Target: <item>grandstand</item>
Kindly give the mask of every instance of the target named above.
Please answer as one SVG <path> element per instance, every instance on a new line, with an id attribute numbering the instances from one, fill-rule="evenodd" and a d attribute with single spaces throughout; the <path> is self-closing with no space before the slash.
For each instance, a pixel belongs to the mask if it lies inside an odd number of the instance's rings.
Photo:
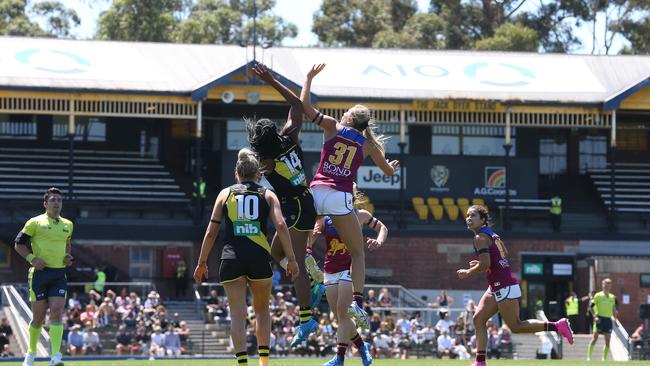
<path id="1" fill-rule="evenodd" d="M 463 225 L 464 212 L 470 204 L 486 204 L 508 246 L 514 269 L 523 286 L 522 312 L 535 317 L 539 300 L 546 315 L 562 315 L 562 301 L 572 290 L 585 297 L 605 275 L 614 279 L 616 295 L 623 300 L 620 321 L 629 334 L 639 323 L 640 309 L 650 294 L 648 242 L 650 211 L 649 161 L 650 56 L 594 56 L 456 51 L 274 48 L 265 51 L 264 59 L 284 82 L 297 92 L 311 63 L 326 62 L 331 76 L 314 85 L 312 97 L 323 112 L 339 118 L 352 104 L 365 103 L 374 111 L 381 132 L 388 137 L 387 156 L 400 160 L 404 169 L 390 179 L 366 164 L 359 171 L 358 184 L 368 197 L 362 204 L 390 227 L 390 241 L 382 250 L 367 254 L 368 283 L 399 286 L 432 297 L 442 288 L 453 292 L 459 304 L 485 289 L 482 279 L 457 282 L 455 270 L 474 257 L 470 238 Z M 276 91 L 252 77 L 250 57 L 238 46 L 157 44 L 0 37 L 0 46 L 9 56 L 28 48 L 57 60 L 51 68 L 41 68 L 39 58 L 20 63 L 10 57 L 0 59 L 0 199 L 0 276 L 5 283 L 24 282 L 27 268 L 10 247 L 24 220 L 40 212 L 42 192 L 50 186 L 60 187 L 66 195 L 63 215 L 75 221 L 74 250 L 79 267 L 69 275 L 83 282 L 94 280 L 94 268 L 110 267 L 108 281 L 148 281 L 168 304 L 167 312 L 182 312 L 191 326 L 189 353 L 224 353 L 227 324 L 207 324 L 190 309 L 202 309 L 207 293 L 190 291 L 177 298 L 173 281 L 175 266 L 181 258 L 194 268 L 203 231 L 217 191 L 235 181 L 232 175 L 237 150 L 247 144 L 242 117 L 266 117 L 283 122 L 288 111 Z M 301 135 L 308 175 L 319 161 L 322 132 L 306 121 Z M 562 197 L 562 227 L 554 233 L 549 213 L 551 197 Z M 515 352 L 533 357 L 538 340 L 514 337 Z M 428 312 L 434 322 L 438 315 L 426 303 L 412 300 L 406 310 Z M 101 336 L 113 339 L 117 324 L 111 324 Z M 217 264 L 210 266 L 210 281 L 217 281 Z M 386 317 L 397 317 L 401 309 L 386 311 Z M 218 262 L 217 250 L 208 262 Z M 576 328 L 587 329 L 584 318 Z M 121 60 L 130 59 L 127 71 Z"/>

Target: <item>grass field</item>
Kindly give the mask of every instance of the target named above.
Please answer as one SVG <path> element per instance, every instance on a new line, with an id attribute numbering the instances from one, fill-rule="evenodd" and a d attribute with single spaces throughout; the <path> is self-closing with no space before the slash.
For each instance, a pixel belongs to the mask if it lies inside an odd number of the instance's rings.
<path id="1" fill-rule="evenodd" d="M 145 360 L 138 360 L 118 361 L 114 360 L 106 361 L 85 361 L 83 359 L 75 361 L 67 361 L 65 365 L 72 366 L 155 366 L 161 365 L 164 366 L 236 366 L 235 360 L 158 360 L 153 361 Z M 608 365 L 613 363 L 613 361 L 604 362 L 598 361 L 588 362 L 584 361 L 546 360 L 488 360 L 488 366 L 512 366 L 516 365 L 531 366 L 576 366 L 599 365 Z M 372 366 L 469 366 L 474 361 L 447 360 L 429 359 L 411 360 L 390 360 L 382 359 L 374 361 Z M 271 361 L 271 366 L 321 366 L 328 360 L 324 359 L 312 359 L 306 358 L 302 359 L 287 360 L 281 359 Z M 649 366 L 650 362 L 644 361 L 633 361 L 620 364 L 627 366 Z M 361 366 L 361 360 L 353 358 L 345 361 L 347 366 Z M 21 364 L 17 362 L 4 363 L 0 361 L 0 365 L 5 366 L 14 365 L 18 366 Z M 257 366 L 257 360 L 253 359 L 248 361 L 250 366 Z M 41 366 L 46 366 L 48 362 L 38 362 L 34 365 Z"/>

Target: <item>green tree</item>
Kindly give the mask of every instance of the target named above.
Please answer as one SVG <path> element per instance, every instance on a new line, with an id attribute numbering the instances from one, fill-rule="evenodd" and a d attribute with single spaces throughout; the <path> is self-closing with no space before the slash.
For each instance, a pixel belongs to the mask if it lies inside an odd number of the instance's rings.
<path id="1" fill-rule="evenodd" d="M 438 15 L 431 13 L 420 13 L 412 16 L 401 31 L 397 32 L 390 30 L 383 30 L 375 35 L 372 46 L 379 48 L 407 48 L 430 49 L 437 49 L 444 48 L 444 35 L 445 23 Z"/>
<path id="2" fill-rule="evenodd" d="M 619 30 L 620 34 L 630 41 L 631 45 L 622 49 L 621 53 L 628 54 L 650 54 L 650 18 L 645 17 L 645 19 L 638 21 L 629 20 L 621 23 Z"/>
<path id="3" fill-rule="evenodd" d="M 179 21 L 175 15 L 181 13 L 184 4 L 182 0 L 151 0 L 147 1 L 133 0 L 114 0 L 109 9 L 105 11 L 100 15 L 96 37 L 98 39 L 130 41 L 168 42 L 172 40 L 172 35 Z"/>
<path id="4" fill-rule="evenodd" d="M 517 51 L 537 52 L 538 48 L 538 37 L 536 32 L 532 29 L 519 24 L 509 23 L 505 23 L 500 26 L 492 37 L 487 38 L 477 41 L 474 49 L 481 50 Z"/>
<path id="5" fill-rule="evenodd" d="M 30 10 L 28 1 L 24 0 L 0 0 L 0 35 L 23 36 L 52 36 L 67 37 L 73 24 L 76 26 L 80 23 L 79 17 L 75 11 L 67 8 L 57 1 L 50 1 L 34 4 Z M 29 12 L 39 16 L 44 17 L 48 30 L 44 30 L 34 19 L 30 19 Z"/>
<path id="6" fill-rule="evenodd" d="M 371 47 L 375 42 L 375 36 L 382 32 L 377 44 L 392 43 L 396 40 L 403 39 L 403 36 L 398 34 L 417 11 L 417 2 L 413 0 L 324 0 L 319 10 L 314 16 L 312 31 L 317 34 L 320 42 L 327 46 L 354 47 Z"/>

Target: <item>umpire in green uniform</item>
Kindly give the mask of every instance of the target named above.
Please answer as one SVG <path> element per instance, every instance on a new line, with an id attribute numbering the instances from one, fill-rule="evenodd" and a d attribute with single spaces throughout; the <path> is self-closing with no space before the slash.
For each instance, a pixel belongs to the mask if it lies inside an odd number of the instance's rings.
<path id="1" fill-rule="evenodd" d="M 51 346 L 51 357 L 50 366 L 59 366 L 64 365 L 60 351 L 63 331 L 62 316 L 67 288 L 67 281 L 64 268 L 73 264 L 73 258 L 70 253 L 71 249 L 70 242 L 73 230 L 73 222 L 60 216 L 62 205 L 62 195 L 59 189 L 50 187 L 44 195 L 44 203 L 45 213 L 29 219 L 15 239 L 15 249 L 31 266 L 29 273 L 30 301 L 33 315 L 29 328 L 29 349 L 22 366 L 32 366 L 36 353 L 36 347 L 48 307 L 50 311 L 50 324 L 49 331 Z M 27 246 L 31 243 L 31 249 Z"/>

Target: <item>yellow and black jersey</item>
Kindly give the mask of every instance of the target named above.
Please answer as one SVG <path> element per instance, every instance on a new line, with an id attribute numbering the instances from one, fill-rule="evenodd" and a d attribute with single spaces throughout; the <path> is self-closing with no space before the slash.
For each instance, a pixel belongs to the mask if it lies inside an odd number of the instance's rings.
<path id="1" fill-rule="evenodd" d="M 307 181 L 304 166 L 304 161 L 302 149 L 288 136 L 281 136 L 281 149 L 282 153 L 277 156 L 273 159 L 275 164 L 274 170 L 270 173 L 266 173 L 266 177 L 273 188 L 278 197 L 296 197 L 304 193 L 307 188 Z"/>
<path id="2" fill-rule="evenodd" d="M 221 259 L 242 259 L 260 257 L 270 257 L 270 246 L 267 239 L 266 230 L 267 222 L 270 212 L 270 208 L 264 196 L 266 188 L 251 182 L 244 182 L 229 187 L 229 193 L 223 208 L 225 224 L 224 243 Z"/>

